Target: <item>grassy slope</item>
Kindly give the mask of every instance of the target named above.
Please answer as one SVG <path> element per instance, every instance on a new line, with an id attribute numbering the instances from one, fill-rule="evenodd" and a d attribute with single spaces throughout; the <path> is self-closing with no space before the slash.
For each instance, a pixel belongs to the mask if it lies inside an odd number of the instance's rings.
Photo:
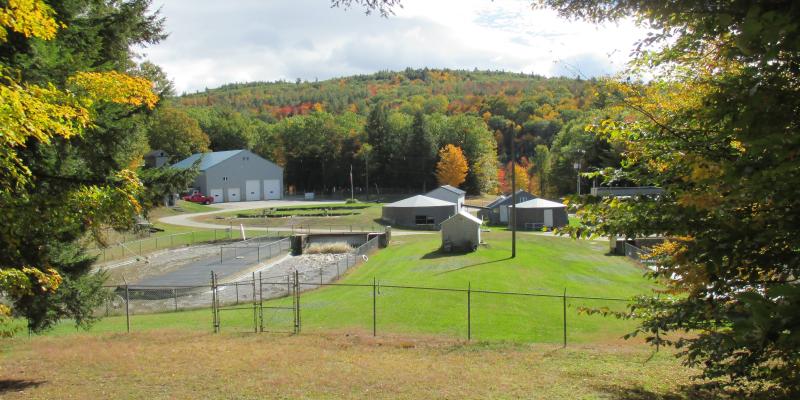
<path id="1" fill-rule="evenodd" d="M 487 345 L 479 343 L 465 345 L 451 341 L 423 340 L 398 337 L 372 338 L 364 334 L 346 335 L 337 333 L 298 336 L 214 334 L 191 332 L 161 331 L 157 332 L 97 336 L 79 335 L 66 338 L 25 338 L 2 342 L 3 389 L 0 396 L 5 399 L 98 398 L 146 399 L 187 398 L 234 398 L 238 399 L 289 398 L 338 399 L 346 398 L 399 399 L 443 398 L 626 399 L 680 399 L 697 397 L 684 393 L 671 394 L 678 386 L 689 382 L 688 376 L 692 371 L 682 368 L 668 352 L 657 353 L 648 363 L 649 350 L 640 344 L 615 342 L 589 346 L 574 346 L 563 349 L 550 345 Z"/>
<path id="2" fill-rule="evenodd" d="M 626 297 L 650 291 L 650 282 L 643 278 L 641 269 L 624 258 L 604 255 L 606 243 L 579 241 L 555 237 L 526 234 L 518 235 L 518 258 L 511 260 L 507 231 L 485 234 L 488 246 L 473 254 L 442 256 L 435 252 L 439 239 L 438 235 L 397 236 L 389 248 L 380 251 L 340 282 L 370 285 L 375 277 L 381 284 L 429 286 L 434 287 L 483 289 L 550 294 L 561 294 L 565 288 L 570 295 L 600 297 Z M 555 298 L 503 296 L 472 293 L 472 333 L 474 339 L 514 340 L 557 343 L 562 340 L 562 299 Z M 394 289 L 382 287 L 377 301 L 378 333 L 395 332 L 438 334 L 454 337 L 466 337 L 466 293 Z M 372 326 L 372 287 L 330 287 L 303 294 L 302 303 L 303 330 L 356 329 L 370 330 Z M 621 310 L 623 303 L 571 299 L 568 303 L 568 341 L 584 342 L 618 338 L 632 328 L 632 322 L 579 314 L 579 307 L 610 307 Z M 209 308 L 185 312 L 132 316 L 132 330 L 137 331 L 168 327 L 173 328 L 211 330 Z M 252 329 L 252 310 L 222 311 L 223 331 L 247 331 Z M 290 329 L 291 312 L 265 310 L 267 328 Z M 125 317 L 110 317 L 101 321 L 92 329 L 96 332 L 125 331 Z M 75 329 L 64 323 L 51 334 L 59 335 L 74 333 Z M 286 305 L 286 299 L 273 301 L 268 305 Z"/>

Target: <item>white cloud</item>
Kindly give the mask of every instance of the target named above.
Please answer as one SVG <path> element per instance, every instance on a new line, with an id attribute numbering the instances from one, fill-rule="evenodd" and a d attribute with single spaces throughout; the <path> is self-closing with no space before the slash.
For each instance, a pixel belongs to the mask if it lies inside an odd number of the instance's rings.
<path id="1" fill-rule="evenodd" d="M 499 69 L 551 75 L 574 76 L 576 70 L 587 76 L 617 72 L 623 67 L 635 40 L 644 36 L 644 31 L 628 21 L 619 25 L 596 26 L 588 23 L 567 21 L 546 10 L 531 10 L 529 2 L 522 0 L 406 0 L 395 16 L 386 19 L 375 16 L 365 16 L 360 9 L 331 9 L 327 0 L 241 0 L 230 2 L 206 0 L 167 0 L 162 7 L 170 37 L 159 45 L 143 50 L 147 58 L 160 65 L 174 81 L 179 92 L 200 90 L 232 82 L 306 79 L 311 80 L 389 69 L 394 70 L 410 67 Z"/>

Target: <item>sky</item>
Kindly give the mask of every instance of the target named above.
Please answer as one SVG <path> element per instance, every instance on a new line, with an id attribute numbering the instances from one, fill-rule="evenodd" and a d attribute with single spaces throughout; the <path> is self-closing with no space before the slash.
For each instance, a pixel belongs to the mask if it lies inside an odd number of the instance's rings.
<path id="1" fill-rule="evenodd" d="M 388 70 L 402 70 L 408 67 L 416 68 L 487 69 L 540 74 L 546 76 L 593 77 L 618 73 L 624 68 L 636 41 L 647 33 L 630 21 L 601 25 L 563 19 L 550 10 L 532 10 L 528 0 L 405 0 L 394 16 L 383 18 L 376 14 L 367 16 L 362 8 L 331 8 L 329 0 L 156 0 L 153 4 L 166 19 L 167 39 L 157 45 L 137 50 L 143 58 L 161 66 L 173 81 L 178 93 L 200 91 L 233 82 L 293 80 L 299 78 L 309 81 Z"/>

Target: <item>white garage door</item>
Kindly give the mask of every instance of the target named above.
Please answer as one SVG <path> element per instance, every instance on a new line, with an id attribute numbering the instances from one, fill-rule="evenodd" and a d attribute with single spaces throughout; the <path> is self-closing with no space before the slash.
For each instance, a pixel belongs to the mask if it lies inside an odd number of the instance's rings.
<path id="1" fill-rule="evenodd" d="M 282 190 L 281 189 L 280 180 L 264 180 L 263 183 L 264 199 L 269 200 L 277 199 L 281 199 Z"/>
<path id="2" fill-rule="evenodd" d="M 209 195 L 214 198 L 214 203 L 220 203 L 224 202 L 223 195 L 223 190 L 221 189 L 210 189 L 210 191 Z"/>
<path id="3" fill-rule="evenodd" d="M 508 206 L 503 205 L 499 207 L 500 211 L 500 222 L 508 222 Z"/>
<path id="4" fill-rule="evenodd" d="M 246 180 L 246 194 L 245 196 L 247 201 L 253 201 L 260 200 L 260 195 L 259 180 Z"/>
<path id="5" fill-rule="evenodd" d="M 240 192 L 240 188 L 228 188 L 227 191 L 227 200 L 230 202 L 237 202 L 241 200 Z"/>

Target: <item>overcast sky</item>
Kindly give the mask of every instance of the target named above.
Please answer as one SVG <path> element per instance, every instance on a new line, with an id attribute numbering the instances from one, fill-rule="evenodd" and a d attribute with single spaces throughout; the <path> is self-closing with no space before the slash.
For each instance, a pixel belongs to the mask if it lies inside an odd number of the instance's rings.
<path id="1" fill-rule="evenodd" d="M 375 15 L 365 16 L 362 9 L 331 9 L 329 0 L 155 0 L 154 7 L 161 7 L 169 37 L 159 45 L 140 50 L 144 57 L 161 66 L 175 83 L 178 93 L 201 90 L 232 82 L 323 79 L 382 70 L 401 70 L 407 67 L 417 68 L 490 69 L 542 74 L 548 76 L 596 76 L 615 73 L 623 69 L 635 41 L 643 37 L 645 31 L 628 22 L 600 26 L 561 19 L 548 10 L 531 10 L 529 0 L 404 0 L 404 7 L 387 19 Z"/>

